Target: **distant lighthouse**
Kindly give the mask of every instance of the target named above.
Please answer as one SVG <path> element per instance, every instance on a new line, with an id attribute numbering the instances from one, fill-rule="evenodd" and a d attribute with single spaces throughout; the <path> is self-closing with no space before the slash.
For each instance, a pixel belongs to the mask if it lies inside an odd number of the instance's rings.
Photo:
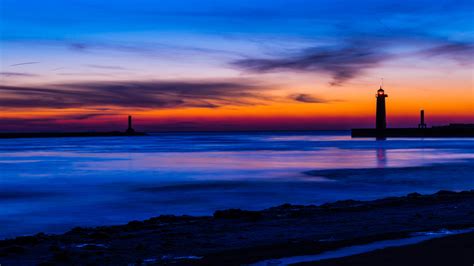
<path id="1" fill-rule="evenodd" d="M 386 113 L 385 98 L 389 96 L 385 94 L 385 93 L 381 86 L 380 88 L 377 92 L 376 97 L 376 124 L 376 128 L 377 130 L 381 130 L 386 129 Z"/>
<path id="2" fill-rule="evenodd" d="M 126 131 L 127 134 L 134 134 L 135 132 L 135 131 L 132 126 L 132 116 L 129 115 L 128 118 L 128 129 Z"/>

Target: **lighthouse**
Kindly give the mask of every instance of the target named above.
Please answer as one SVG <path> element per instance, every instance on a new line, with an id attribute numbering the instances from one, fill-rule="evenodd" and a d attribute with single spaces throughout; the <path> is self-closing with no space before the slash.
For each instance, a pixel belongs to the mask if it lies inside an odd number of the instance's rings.
<path id="1" fill-rule="evenodd" d="M 424 114 L 424 110 L 421 110 L 420 113 L 420 125 L 419 123 L 418 128 L 427 128 L 427 125 L 426 125 L 424 117 L 425 117 Z"/>
<path id="2" fill-rule="evenodd" d="M 386 113 L 385 98 L 389 96 L 385 94 L 385 93 L 381 86 L 380 88 L 377 92 L 376 97 L 376 128 L 377 130 L 381 130 L 386 129 Z"/>
<path id="3" fill-rule="evenodd" d="M 126 131 L 127 134 L 134 134 L 135 132 L 135 131 L 132 126 L 132 116 L 128 116 L 128 129 Z"/>

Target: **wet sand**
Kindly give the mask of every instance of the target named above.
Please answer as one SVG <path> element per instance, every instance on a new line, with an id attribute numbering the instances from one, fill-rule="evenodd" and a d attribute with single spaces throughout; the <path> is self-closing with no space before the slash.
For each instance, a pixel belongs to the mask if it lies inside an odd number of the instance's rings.
<path id="1" fill-rule="evenodd" d="M 64 234 L 58 235 L 39 234 L 32 236 L 0 241 L 0 264 L 5 265 L 134 265 L 238 265 L 251 263 L 267 259 L 319 253 L 324 251 L 381 240 L 403 238 L 414 232 L 469 228 L 474 226 L 474 191 L 457 192 L 441 191 L 432 195 L 410 194 L 404 197 L 394 197 L 371 201 L 342 201 L 316 206 L 284 205 L 259 211 L 230 210 L 216 211 L 213 216 L 161 216 L 142 221 L 133 221 L 125 225 L 90 228 L 76 228 Z"/>
<path id="2" fill-rule="evenodd" d="M 300 266 L 340 266 L 344 265 L 359 266 L 377 266 L 381 265 L 388 266 L 411 265 L 426 265 L 435 266 L 458 265 L 472 265 L 474 262 L 474 233 L 468 233 L 459 235 L 449 236 L 438 239 L 429 240 L 418 244 L 380 250 L 358 255 L 336 259 L 326 260 L 317 262 L 294 264 Z"/>

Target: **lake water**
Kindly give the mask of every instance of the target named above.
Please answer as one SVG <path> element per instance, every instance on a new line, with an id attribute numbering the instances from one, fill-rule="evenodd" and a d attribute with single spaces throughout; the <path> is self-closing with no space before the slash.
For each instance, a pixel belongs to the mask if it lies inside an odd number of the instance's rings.
<path id="1" fill-rule="evenodd" d="M 162 214 L 210 215 L 217 209 L 238 208 L 256 210 L 286 203 L 299 204 L 316 204 L 345 199 L 368 199 L 404 195 L 411 192 L 432 193 L 442 189 L 455 190 L 474 189 L 474 139 L 391 139 L 384 141 L 369 139 L 351 139 L 348 131 L 334 132 L 234 133 L 181 133 L 155 134 L 144 137 L 78 138 L 23 139 L 0 139 L 0 238 L 43 232 L 63 232 L 75 226 L 88 226 L 125 223 L 131 220 L 144 219 Z"/>

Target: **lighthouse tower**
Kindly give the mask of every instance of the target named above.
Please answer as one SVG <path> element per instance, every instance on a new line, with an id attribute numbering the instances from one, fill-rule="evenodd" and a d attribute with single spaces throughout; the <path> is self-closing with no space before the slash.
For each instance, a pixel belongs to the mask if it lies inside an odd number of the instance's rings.
<path id="1" fill-rule="evenodd" d="M 128 129 L 126 131 L 127 134 L 134 134 L 135 132 L 135 131 L 132 126 L 132 116 L 128 116 Z"/>
<path id="2" fill-rule="evenodd" d="M 385 93 L 381 86 L 380 88 L 377 92 L 376 97 L 376 129 L 378 130 L 382 130 L 386 128 L 386 113 L 385 98 L 389 96 L 385 94 Z"/>

